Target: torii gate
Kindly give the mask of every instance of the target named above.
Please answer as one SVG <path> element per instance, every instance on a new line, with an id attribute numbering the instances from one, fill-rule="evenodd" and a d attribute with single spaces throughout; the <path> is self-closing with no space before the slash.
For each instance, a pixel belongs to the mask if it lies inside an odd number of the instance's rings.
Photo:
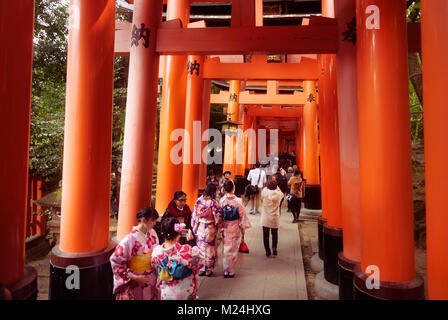
<path id="1" fill-rule="evenodd" d="M 321 59 L 328 67 L 328 83 L 337 78 L 337 91 L 340 144 L 341 203 L 344 234 L 342 251 L 337 262 L 344 272 L 340 287 L 355 289 L 355 298 L 418 299 L 423 297 L 423 282 L 414 276 L 412 202 L 406 46 L 405 1 L 375 0 L 339 0 L 334 2 L 334 15 L 340 24 L 293 27 L 254 27 L 261 1 L 236 1 L 231 28 L 195 29 L 179 28 L 169 21 L 161 24 L 161 0 L 135 0 L 133 24 L 142 32 L 148 31 L 148 42 L 136 36 L 131 52 L 123 173 L 128 176 L 124 187 L 134 198 L 123 198 L 120 205 L 135 209 L 148 204 L 152 171 L 154 129 L 159 55 L 167 55 L 162 119 L 169 129 L 176 125 L 175 120 L 184 125 L 184 116 L 175 112 L 184 110 L 185 100 L 178 96 L 174 102 L 169 90 L 185 89 L 187 59 L 182 54 L 196 55 L 302 53 L 336 54 L 337 63 L 327 56 Z M 52 253 L 51 298 L 110 298 L 112 278 L 108 258 L 115 245 L 109 238 L 110 141 L 114 42 L 114 0 L 71 0 L 69 45 L 61 241 Z M 1 111 L 7 118 L 0 130 L 7 137 L 1 158 L 2 202 L 0 238 L 6 263 L 0 265 L 0 280 L 13 289 L 15 297 L 30 298 L 36 291 L 36 272 L 24 267 L 24 228 L 27 179 L 33 24 L 33 0 L 0 1 L 0 42 L 0 64 L 2 75 L 0 89 Z M 448 71 L 447 25 L 448 3 L 422 0 L 422 45 L 424 70 L 428 261 L 428 299 L 448 299 L 448 287 L 445 272 L 448 268 L 448 246 L 444 240 L 448 223 L 445 189 L 448 183 L 447 150 L 440 147 L 447 139 L 444 120 L 448 112 L 444 106 L 447 85 L 443 78 Z M 167 1 L 167 20 L 180 19 L 188 23 L 188 0 Z M 81 290 L 69 292 L 65 286 L 67 266 L 74 264 L 81 268 Z M 326 243 L 335 244 L 339 242 L 338 218 L 328 211 Z M 341 33 L 354 16 L 357 20 L 357 45 L 344 41 Z M 372 275 L 380 284 L 380 290 L 368 290 L 366 281 L 368 266 L 377 266 L 381 273 Z M 326 277 L 334 273 L 334 249 L 324 255 Z M 324 16 L 332 17 L 332 0 L 324 1 Z M 167 178 L 172 179 L 179 171 L 172 166 L 167 166 Z M 136 211 L 120 212 L 129 219 Z M 387 184 L 379 175 L 388 177 Z"/>

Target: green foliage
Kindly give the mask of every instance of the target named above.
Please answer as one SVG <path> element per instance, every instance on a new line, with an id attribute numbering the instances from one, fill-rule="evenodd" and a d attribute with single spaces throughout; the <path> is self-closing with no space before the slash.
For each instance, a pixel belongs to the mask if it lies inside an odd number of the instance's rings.
<path id="1" fill-rule="evenodd" d="M 422 145 L 424 141 L 424 135 L 423 137 L 424 132 L 423 127 L 423 108 L 419 101 L 418 97 L 411 82 L 409 83 L 410 89 L 410 101 L 411 123 L 411 140 L 413 145 Z"/>
<path id="2" fill-rule="evenodd" d="M 29 165 L 30 175 L 42 177 L 51 185 L 56 186 L 61 178 L 63 146 L 64 122 L 66 65 L 68 30 L 68 0 L 37 0 L 35 4 L 35 19 L 32 98 L 30 134 L 30 144 Z"/>
<path id="3" fill-rule="evenodd" d="M 420 4 L 420 0 L 416 0 L 418 1 L 414 1 L 408 2 L 412 4 L 410 4 L 407 9 L 407 22 L 420 22 L 421 13 Z"/>

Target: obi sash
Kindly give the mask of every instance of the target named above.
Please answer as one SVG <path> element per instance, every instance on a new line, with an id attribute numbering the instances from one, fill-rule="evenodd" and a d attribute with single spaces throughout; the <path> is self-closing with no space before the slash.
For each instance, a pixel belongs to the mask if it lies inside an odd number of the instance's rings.
<path id="1" fill-rule="evenodd" d="M 151 258 L 152 254 L 148 252 L 148 254 L 141 255 L 137 255 L 132 257 L 129 262 L 129 269 L 133 272 L 144 272 L 149 270 L 152 268 L 151 263 Z"/>
<path id="2" fill-rule="evenodd" d="M 168 258 L 166 257 L 162 260 L 162 264 L 161 264 L 158 269 L 158 273 L 160 280 L 167 281 L 178 280 L 186 278 L 192 274 L 192 270 L 189 268 L 184 266 L 176 260 L 172 260 L 172 265 L 170 269 L 167 265 L 168 263 Z"/>

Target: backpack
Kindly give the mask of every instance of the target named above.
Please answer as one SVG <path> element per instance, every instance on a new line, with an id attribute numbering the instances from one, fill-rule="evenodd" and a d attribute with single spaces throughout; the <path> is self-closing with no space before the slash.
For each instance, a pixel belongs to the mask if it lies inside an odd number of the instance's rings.
<path id="1" fill-rule="evenodd" d="M 226 221 L 231 221 L 238 220 L 240 217 L 238 212 L 238 208 L 227 204 L 222 209 L 222 219 Z"/>

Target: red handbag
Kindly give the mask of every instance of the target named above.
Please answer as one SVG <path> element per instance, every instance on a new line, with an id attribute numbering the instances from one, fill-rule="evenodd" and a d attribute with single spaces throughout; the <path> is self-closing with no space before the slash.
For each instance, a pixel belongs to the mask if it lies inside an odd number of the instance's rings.
<path id="1" fill-rule="evenodd" d="M 247 245 L 244 240 L 244 238 L 240 245 L 239 250 L 239 252 L 243 253 L 247 253 L 247 254 L 249 253 L 249 249 Z"/>
<path id="2" fill-rule="evenodd" d="M 135 298 L 132 292 L 129 292 L 130 288 L 130 286 L 128 286 L 126 290 L 116 294 L 116 300 L 135 300 Z"/>

